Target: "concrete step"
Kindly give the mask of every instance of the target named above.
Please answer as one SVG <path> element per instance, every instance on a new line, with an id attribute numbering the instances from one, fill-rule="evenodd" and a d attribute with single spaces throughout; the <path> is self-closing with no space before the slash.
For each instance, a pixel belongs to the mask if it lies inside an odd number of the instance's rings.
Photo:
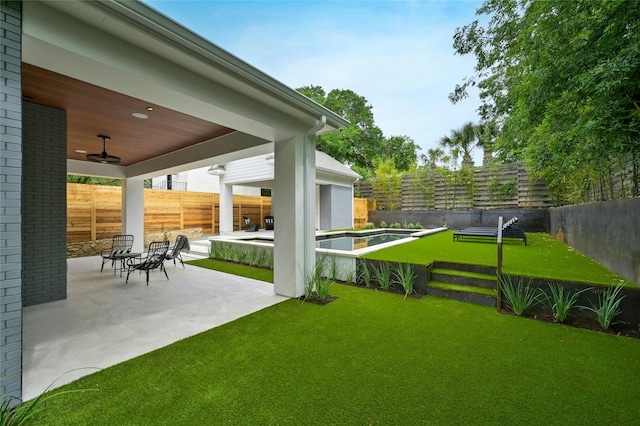
<path id="1" fill-rule="evenodd" d="M 427 289 L 426 294 L 432 296 L 439 297 L 492 307 L 497 307 L 497 294 L 496 290 L 481 288 L 477 287 L 431 281 L 427 285 Z"/>
<path id="2" fill-rule="evenodd" d="M 190 249 L 189 254 L 199 255 L 207 257 L 209 256 L 210 242 L 207 238 L 206 240 L 189 240 Z"/>
<path id="3" fill-rule="evenodd" d="M 435 268 L 431 272 L 431 281 L 469 286 L 495 290 L 497 287 L 497 279 L 495 275 L 455 270 Z"/>

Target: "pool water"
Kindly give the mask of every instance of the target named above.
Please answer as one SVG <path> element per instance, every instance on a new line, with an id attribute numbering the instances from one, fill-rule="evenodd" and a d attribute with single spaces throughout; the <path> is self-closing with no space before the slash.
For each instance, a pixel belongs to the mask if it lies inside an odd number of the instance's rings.
<path id="1" fill-rule="evenodd" d="M 343 236 L 316 241 L 316 248 L 330 249 L 335 250 L 351 251 L 373 246 L 410 237 L 410 234 L 398 234 L 387 233 L 383 234 L 366 236 Z"/>

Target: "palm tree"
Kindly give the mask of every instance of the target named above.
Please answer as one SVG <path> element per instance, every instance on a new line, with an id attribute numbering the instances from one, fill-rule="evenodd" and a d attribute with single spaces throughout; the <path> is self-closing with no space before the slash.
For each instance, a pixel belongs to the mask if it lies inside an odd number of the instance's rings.
<path id="1" fill-rule="evenodd" d="M 483 168 L 491 164 L 493 160 L 493 148 L 498 132 L 498 127 L 494 120 L 493 122 L 482 123 L 476 126 L 475 127 L 475 131 L 477 140 L 476 145 L 482 147 L 483 151 Z"/>
<path id="2" fill-rule="evenodd" d="M 424 154 L 421 155 L 421 158 L 425 165 L 432 169 L 432 170 L 437 168 L 437 163 L 443 160 L 445 154 L 443 150 L 439 148 L 429 149 L 426 155 Z"/>
<path id="3" fill-rule="evenodd" d="M 471 122 L 467 122 L 459 130 L 451 130 L 450 136 L 445 136 L 440 139 L 440 145 L 452 149 L 459 149 L 462 154 L 462 167 L 466 166 L 473 167 L 473 160 L 471 156 L 471 151 L 473 150 L 476 139 L 475 125 Z"/>

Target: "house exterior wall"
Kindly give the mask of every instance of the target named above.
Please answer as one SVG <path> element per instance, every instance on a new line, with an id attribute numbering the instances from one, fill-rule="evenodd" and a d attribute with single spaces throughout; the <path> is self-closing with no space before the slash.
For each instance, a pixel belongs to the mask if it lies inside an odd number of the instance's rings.
<path id="1" fill-rule="evenodd" d="M 207 174 L 209 167 L 205 167 L 178 173 L 174 179 L 181 184 L 186 182 L 186 190 L 193 192 L 220 193 L 220 177 Z M 234 186 L 233 193 L 239 195 L 261 195 L 260 188 L 241 186 Z M 166 189 L 165 183 L 167 179 L 166 176 L 152 178 L 152 184 L 154 188 L 160 187 Z M 176 189 L 180 189 L 179 185 Z"/>
<path id="2" fill-rule="evenodd" d="M 21 378 L 22 364 L 22 311 L 21 278 L 22 261 L 21 248 L 21 214 L 22 147 L 21 60 L 22 2 L 16 1 L 0 0 L 0 119 L 3 123 L 0 127 L 0 395 L 21 397 L 22 382 Z"/>
<path id="3" fill-rule="evenodd" d="M 66 153 L 66 111 L 28 102 L 23 102 L 23 168 L 25 172 L 22 179 L 22 300 L 23 306 L 27 306 L 65 299 L 66 295 Z"/>
<path id="4" fill-rule="evenodd" d="M 320 212 L 320 229 L 327 230 L 353 228 L 353 191 L 351 187 L 347 187 L 335 185 L 321 185 L 320 190 L 319 210 Z"/>

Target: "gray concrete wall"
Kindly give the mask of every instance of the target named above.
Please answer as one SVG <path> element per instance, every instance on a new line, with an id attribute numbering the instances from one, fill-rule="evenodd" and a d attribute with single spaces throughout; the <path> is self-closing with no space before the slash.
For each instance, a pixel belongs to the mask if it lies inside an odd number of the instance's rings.
<path id="1" fill-rule="evenodd" d="M 343 229 L 353 228 L 353 192 L 351 188 L 335 185 L 322 185 L 320 188 L 320 201 L 319 205 L 320 213 L 320 229 L 326 230 Z"/>
<path id="2" fill-rule="evenodd" d="M 22 298 L 23 306 L 39 304 L 66 298 L 66 217 L 66 111 L 24 101 L 23 108 L 23 167 L 25 171 L 22 182 L 22 254 L 23 258 L 22 271 Z"/>
<path id="3" fill-rule="evenodd" d="M 21 397 L 22 381 L 22 344 L 21 251 L 21 192 L 22 168 L 21 37 L 22 3 L 17 1 L 0 0 L 0 187 L 0 397 L 5 396 Z"/>
<path id="4" fill-rule="evenodd" d="M 406 223 L 419 223 L 426 228 L 440 227 L 446 225 L 451 229 L 459 230 L 472 226 L 482 226 L 493 227 L 497 226 L 499 216 L 503 216 L 505 221 L 515 216 L 519 219 L 518 224 L 520 228 L 527 232 L 548 232 L 548 214 L 546 209 L 510 209 L 506 210 L 439 210 L 417 211 L 369 211 L 369 222 L 373 222 L 377 227 L 382 220 L 388 224 L 396 222 L 401 224 Z"/>
<path id="5" fill-rule="evenodd" d="M 640 198 L 632 198 L 598 203 L 554 208 L 549 208 L 550 224 L 550 233 L 573 248 L 634 283 L 640 286 Z"/>

